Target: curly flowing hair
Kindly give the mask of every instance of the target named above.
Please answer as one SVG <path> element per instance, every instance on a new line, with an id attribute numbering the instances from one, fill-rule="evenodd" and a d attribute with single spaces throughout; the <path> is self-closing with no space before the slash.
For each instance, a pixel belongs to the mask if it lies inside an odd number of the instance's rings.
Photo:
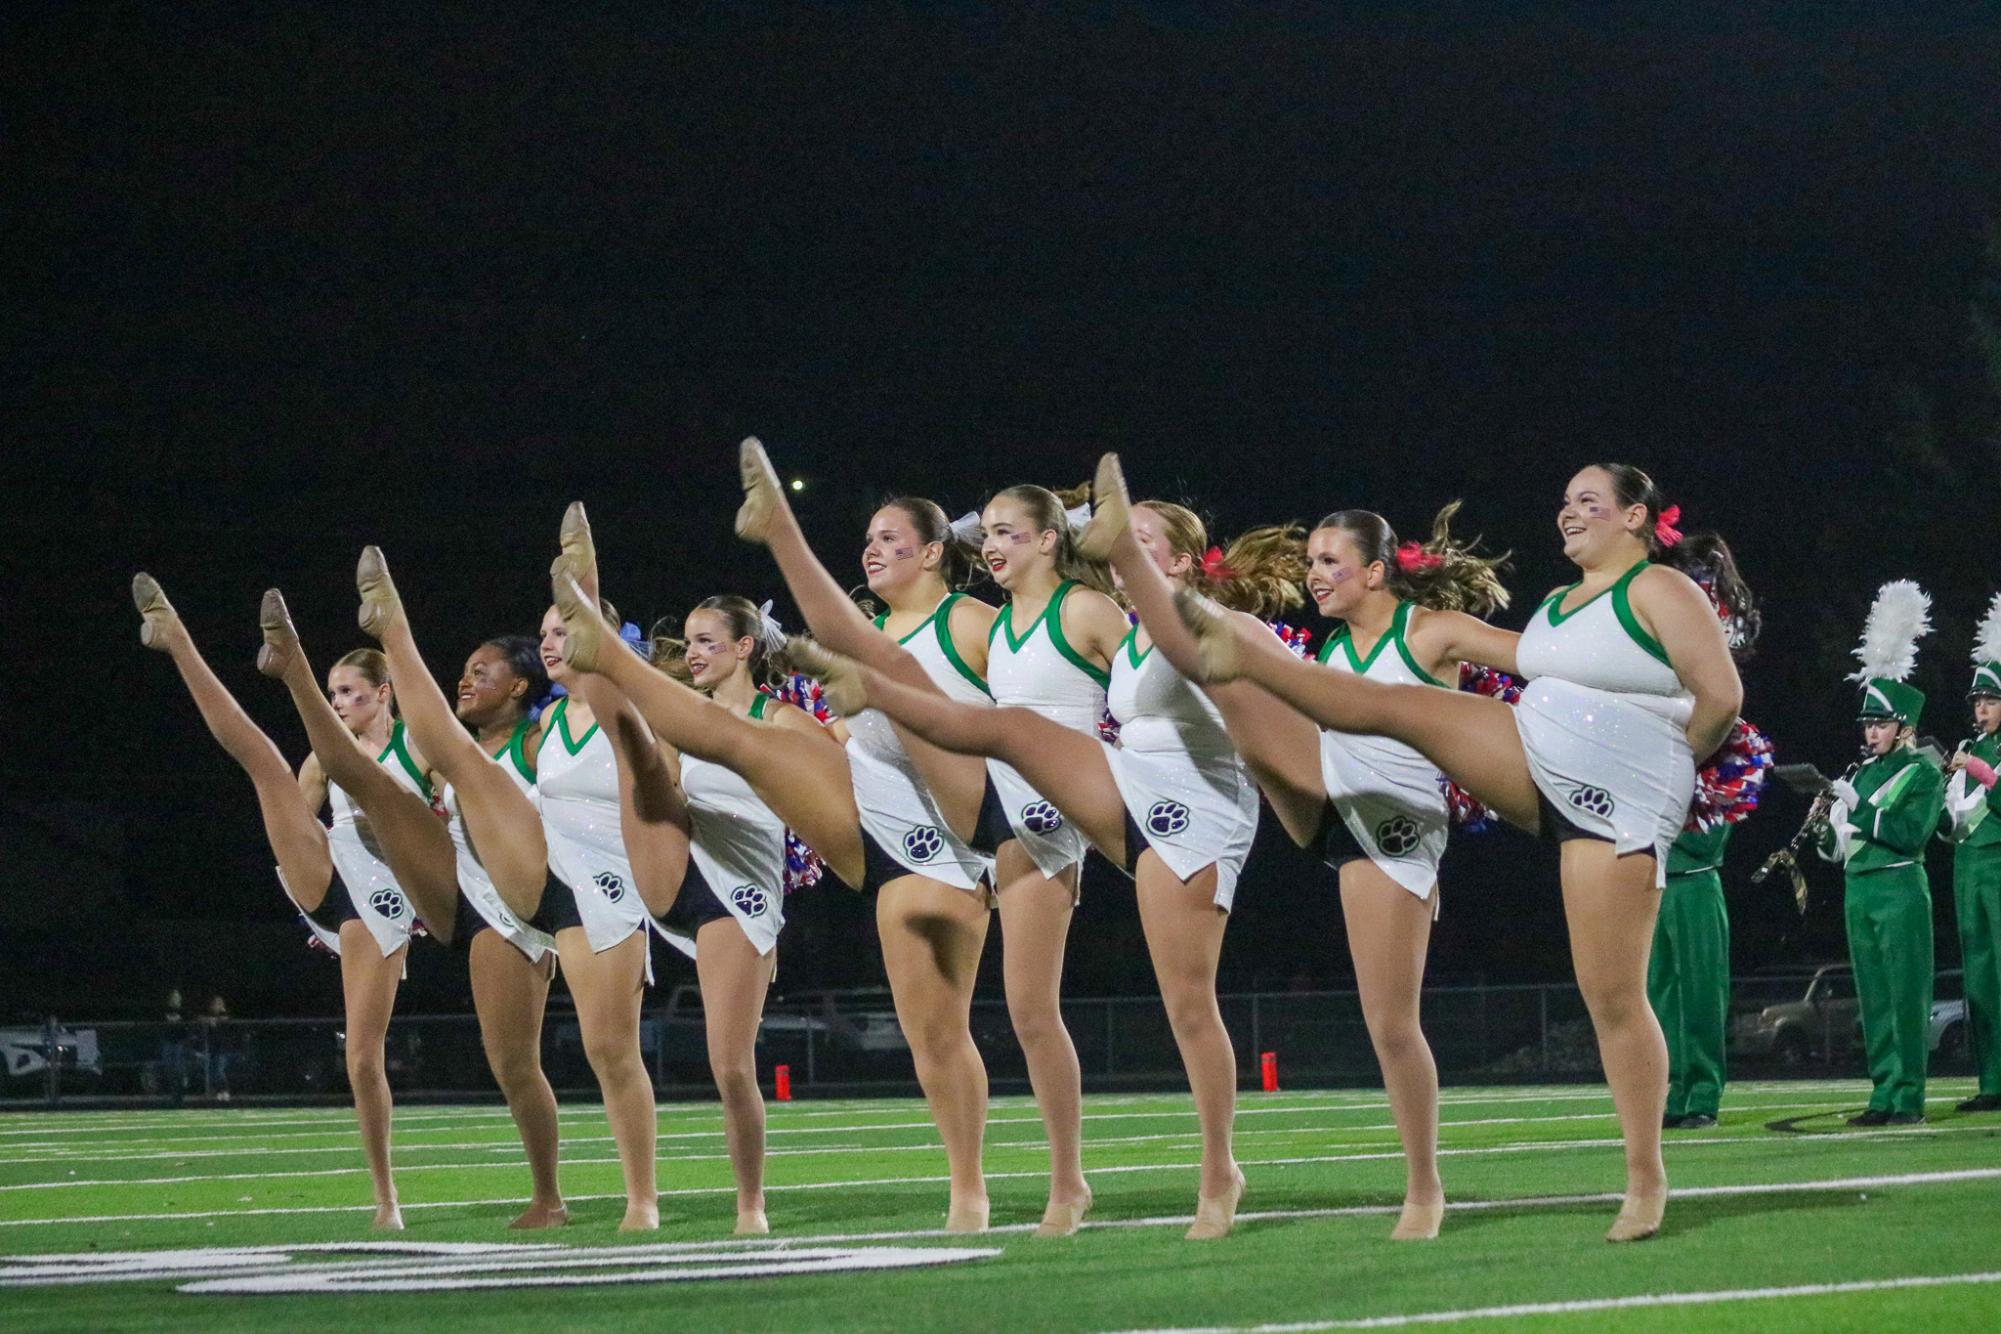
<path id="1" fill-rule="evenodd" d="M 1186 506 L 1167 500 L 1147 500 L 1134 503 L 1157 516 L 1171 553 L 1190 557 L 1193 563 L 1189 584 L 1228 608 L 1248 612 L 1262 619 L 1274 619 L 1303 605 L 1302 585 L 1307 573 L 1303 530 L 1298 525 L 1270 525 L 1251 529 L 1232 540 L 1213 560 L 1207 559 L 1211 542 L 1201 517 Z"/>
<path id="2" fill-rule="evenodd" d="M 1443 507 L 1434 518 L 1430 537 L 1423 542 L 1400 543 L 1390 524 L 1376 512 L 1358 509 L 1340 510 L 1325 516 L 1314 530 L 1336 529 L 1348 534 L 1365 564 L 1383 563 L 1387 588 L 1396 596 L 1428 608 L 1459 611 L 1481 616 L 1507 608 L 1511 597 L 1497 574 L 1509 561 L 1509 553 L 1491 557 L 1479 553 L 1479 537 L 1464 542 L 1452 536 L 1449 525 L 1463 503 L 1456 500 Z"/>

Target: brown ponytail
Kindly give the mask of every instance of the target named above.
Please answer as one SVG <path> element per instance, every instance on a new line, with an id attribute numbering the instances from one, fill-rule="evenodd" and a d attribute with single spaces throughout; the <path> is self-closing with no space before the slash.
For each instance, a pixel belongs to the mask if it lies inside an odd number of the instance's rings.
<path id="1" fill-rule="evenodd" d="M 1206 560 L 1210 547 L 1205 525 L 1191 509 L 1172 501 L 1150 500 L 1135 503 L 1158 516 L 1171 552 L 1189 557 L 1194 564 L 1189 583 L 1224 606 L 1270 620 L 1303 605 L 1301 588 L 1307 573 L 1303 530 L 1296 525 L 1273 525 L 1252 529 L 1233 539 L 1214 561 Z"/>
<path id="2" fill-rule="evenodd" d="M 1382 516 L 1367 510 L 1341 510 L 1324 517 L 1315 529 L 1338 529 L 1350 535 L 1365 565 L 1380 562 L 1386 570 L 1386 586 L 1394 595 L 1428 608 L 1461 611 L 1480 616 L 1508 607 L 1511 597 L 1497 574 L 1508 562 L 1509 552 L 1491 558 L 1478 553 L 1479 538 L 1461 542 L 1450 535 L 1450 522 L 1463 503 L 1456 500 L 1443 507 L 1434 518 L 1430 537 L 1424 542 L 1399 543 L 1393 529 Z"/>

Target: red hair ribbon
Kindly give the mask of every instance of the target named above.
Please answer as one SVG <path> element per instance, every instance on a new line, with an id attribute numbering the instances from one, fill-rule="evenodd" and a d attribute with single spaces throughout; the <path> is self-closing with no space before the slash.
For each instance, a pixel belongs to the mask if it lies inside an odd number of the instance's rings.
<path id="1" fill-rule="evenodd" d="M 1438 554 L 1425 552 L 1417 541 L 1407 541 L 1396 549 L 1396 559 L 1399 569 L 1405 573 L 1414 573 L 1436 569 L 1444 563 L 1444 557 Z"/>
<path id="2" fill-rule="evenodd" d="M 1681 507 L 1677 504 L 1668 506 L 1660 511 L 1657 517 L 1655 528 L 1655 537 L 1664 548 L 1671 548 L 1679 543 L 1685 535 L 1675 526 L 1681 518 Z"/>
<path id="3" fill-rule="evenodd" d="M 1200 569 L 1205 579 L 1211 582 L 1220 582 L 1233 578 L 1236 572 L 1224 563 L 1223 553 L 1220 547 L 1212 545 L 1204 554 L 1200 563 Z"/>

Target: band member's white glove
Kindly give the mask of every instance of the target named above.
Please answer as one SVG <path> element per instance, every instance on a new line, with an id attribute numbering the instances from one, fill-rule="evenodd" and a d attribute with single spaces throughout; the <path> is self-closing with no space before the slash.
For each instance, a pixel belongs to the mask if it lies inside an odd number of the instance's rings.
<path id="1" fill-rule="evenodd" d="M 1838 804 L 1836 808 L 1852 811 L 1860 807 L 1861 802 L 1857 790 L 1848 779 L 1834 779 L 1830 785 L 1830 791 L 1835 795 Z"/>

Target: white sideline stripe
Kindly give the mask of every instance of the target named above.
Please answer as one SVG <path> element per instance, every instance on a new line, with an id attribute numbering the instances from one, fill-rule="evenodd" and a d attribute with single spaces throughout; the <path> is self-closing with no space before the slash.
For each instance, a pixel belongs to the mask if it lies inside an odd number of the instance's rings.
<path id="1" fill-rule="evenodd" d="M 354 1140 L 344 1134 L 340 1144 L 279 1148 L 258 1147 L 235 1149 L 161 1150 L 128 1154 L 105 1154 L 76 1150 L 66 1145 L 47 1152 L 25 1154 L 12 1161 L 17 1165 L 83 1162 L 93 1164 L 171 1159 L 179 1161 L 237 1157 L 259 1157 L 354 1153 Z M 1467 1118 L 1440 1121 L 1439 1128 L 1610 1120 L 1616 1113 L 1609 1111 L 1538 1116 Z M 1378 1133 L 1397 1130 L 1393 1122 L 1361 1126 L 1235 1129 L 1235 1136 Z M 508 1148 L 516 1142 L 510 1138 L 444 1143 L 400 1143 L 397 1154 Z M 934 1147 L 935 1141 L 928 1139 L 923 1144 L 874 1146 L 856 1144 L 815 1149 L 771 1150 L 767 1157 L 819 1153 L 875 1153 Z M 1777 1111 L 1839 1111 L 1850 1103 L 1788 1103 L 1731 1107 L 1732 1114 Z M 1102 1145 L 1184 1138 L 1196 1131 L 1089 1139 L 1087 1144 Z M 724 1130 L 662 1134 L 657 1139 L 724 1138 Z M 1045 1140 L 988 1140 L 989 1147 L 1047 1147 Z M 563 1136 L 564 1146 L 613 1142 L 613 1136 Z M 1039 1118 L 996 1118 L 987 1124 L 1039 1124 Z M 661 1161 L 700 1161 L 715 1155 L 675 1155 Z M 907 1123 L 896 1128 L 931 1129 L 931 1121 Z M 1192 1107 L 1181 1114 L 1193 1118 Z"/>
<path id="2" fill-rule="evenodd" d="M 1306 1334 L 1313 1331 L 1385 1328 L 1531 1316 L 1587 1313 L 1617 1310 L 1704 1305 L 1938 1287 L 2001 1283 L 2001 1272 L 1990 1271 L 1947 1275 L 1916 1275 L 1885 1279 L 1759 1288 L 1649 1294 L 1613 1298 L 1583 1299 L 1347 1319 L 1245 1325 L 1189 1327 L 1132 1331 L 1127 1334 Z"/>
<path id="3" fill-rule="evenodd" d="M 1901 1186 L 1947 1185 L 2001 1178 L 2001 1169 L 1963 1169 L 1792 1182 L 1731 1184 L 1674 1189 L 1670 1199 L 1712 1196 L 1807 1193 Z M 373 1212 L 373 1204 L 357 1205 L 292 1206 L 240 1209 L 0 1220 L 0 1227 L 118 1222 L 168 1222 L 200 1219 Z M 1516 1197 L 1448 1203 L 1448 1213 L 1568 1206 L 1583 1203 L 1611 1203 L 1623 1199 L 1617 1191 L 1592 1194 Z M 1277 1221 L 1400 1213 L 1400 1203 L 1239 1213 L 1238 1221 L 1268 1220 Z M 801 1234 L 796 1238 L 773 1238 L 771 1243 L 887 1240 L 947 1234 L 941 1228 L 841 1234 Z M 1086 1220 L 1084 1230 L 1187 1225 L 1191 1216 L 1177 1215 L 1135 1219 Z M 766 1187 L 772 1189 L 822 1189 L 852 1186 L 948 1183 L 949 1176 L 827 1183 L 804 1187 Z M 402 1209 L 461 1209 L 518 1204 L 519 1200 L 483 1199 L 462 1201 L 403 1203 Z M 566 1195 L 567 1203 L 624 1199 L 622 1191 Z M 667 1195 L 734 1194 L 732 1186 L 662 1192 Z M 1032 1232 L 1035 1223 L 994 1226 L 988 1232 Z M 1042 1176 L 1038 1173 L 988 1173 L 988 1179 Z M 1128 1167 L 1093 1171 L 1139 1171 L 1151 1168 Z"/>
<path id="4" fill-rule="evenodd" d="M 0 1188 L 9 1191 L 112 1186 L 164 1185 L 219 1181 L 249 1181 L 362 1175 L 361 1169 L 351 1167 L 257 1174 L 253 1173 L 130 1180 L 120 1179 L 17 1184 Z M 1438 1149 L 1438 1157 L 1478 1157 L 1623 1146 L 1623 1139 L 1609 1138 L 1533 1142 L 1491 1146 Z M 1239 1160 L 1242 1167 L 1273 1167 L 1395 1160 L 1404 1156 L 1400 1147 L 1373 1151 Z M 1989 1127 L 1930 1128 L 1918 1127 L 1877 1132 L 1792 1138 L 1791 1143 L 1831 1142 L 1844 1144 L 1925 1134 L 1992 1133 Z M 767 1191 L 814 1190 L 949 1182 L 949 1176 L 908 1176 L 904 1177 L 779 1184 L 767 1183 Z M 482 1162 L 415 1165 L 396 1169 L 400 1173 L 489 1169 L 522 1170 L 520 1161 Z M 1119 1164 L 1090 1167 L 1089 1172 L 1102 1175 L 1197 1169 L 1200 1163 Z M 1770 1148 L 1772 1142 L 1743 1136 L 1680 1139 L 1680 1145 Z M 733 1193 L 734 1186 L 676 1188 L 658 1191 L 660 1197 Z M 1048 1175 L 1041 1171 L 985 1172 L 986 1180 L 1035 1179 Z M 618 1157 L 565 1160 L 563 1167 L 617 1165 Z M 81 1221 L 60 1219 L 0 1220 L 0 1226 Z M 223 1215 L 260 1213 L 264 1210 L 216 1211 Z"/>

